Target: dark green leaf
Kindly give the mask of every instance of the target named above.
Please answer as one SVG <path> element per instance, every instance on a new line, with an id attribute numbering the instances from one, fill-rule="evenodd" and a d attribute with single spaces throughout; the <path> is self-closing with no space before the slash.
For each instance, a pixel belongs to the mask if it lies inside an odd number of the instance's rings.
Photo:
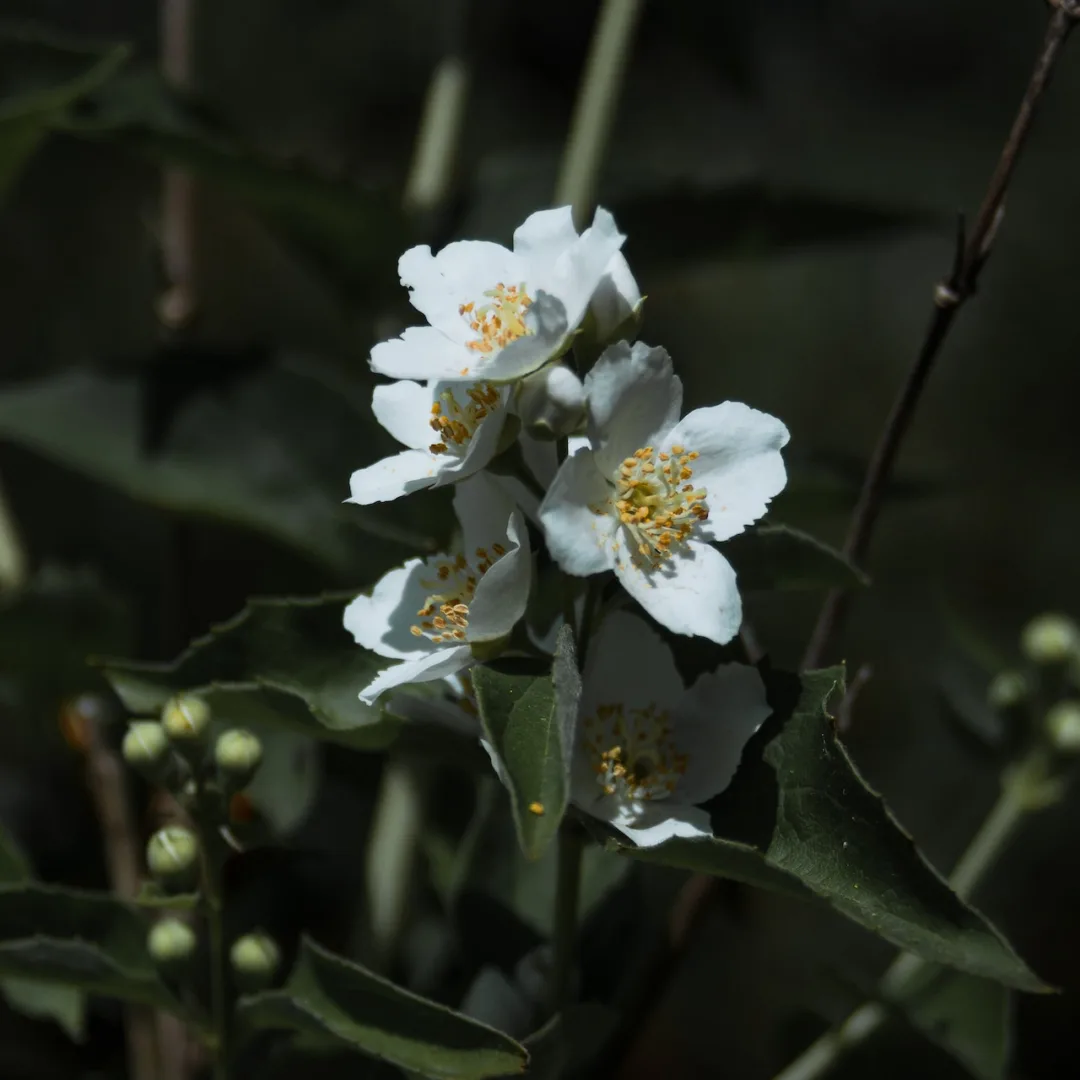
<path id="1" fill-rule="evenodd" d="M 82 1042 L 85 1032 L 86 1006 L 86 993 L 79 988 L 27 978 L 10 977 L 0 980 L 0 993 L 13 1009 L 33 1018 L 53 1020 L 73 1041 Z"/>
<path id="2" fill-rule="evenodd" d="M 8 31 L 0 35 L 0 201 L 6 196 L 27 162 L 43 141 L 52 125 L 58 122 L 71 107 L 111 78 L 122 65 L 130 52 L 125 45 L 104 50 L 57 42 L 25 30 Z"/>
<path id="3" fill-rule="evenodd" d="M 626 248 L 630 261 L 681 264 L 693 259 L 752 257 L 793 249 L 861 240 L 870 236 L 927 226 L 935 223 L 927 215 L 901 209 L 869 206 L 835 200 L 812 192 L 778 192 L 757 179 L 725 187 L 705 188 L 685 184 L 634 196 L 610 207 L 622 229 L 631 239 Z"/>
<path id="4" fill-rule="evenodd" d="M 13 839 L 1 825 L 0 827 L 0 886 L 18 883 L 29 879 L 31 875 L 29 864 Z"/>
<path id="5" fill-rule="evenodd" d="M 165 1008 L 175 1008 L 175 1001 L 160 980 L 146 948 L 147 924 L 136 910 L 109 896 L 26 883 L 0 887 L 0 975 L 59 983 L 96 993 Z"/>
<path id="6" fill-rule="evenodd" d="M 551 676 L 511 674 L 486 666 L 475 667 L 472 677 L 483 729 L 500 762 L 502 777 L 510 793 L 513 812 L 521 847 L 529 858 L 538 859 L 557 832 L 569 799 L 569 747 L 581 689 L 574 651 L 573 634 L 568 626 L 559 632 Z"/>
<path id="7" fill-rule="evenodd" d="M 808 534 L 784 525 L 765 525 L 749 529 L 724 543 L 720 549 L 736 570 L 740 589 L 744 591 L 762 591 L 818 589 L 867 585 L 868 579 L 844 555 Z"/>
<path id="8" fill-rule="evenodd" d="M 384 718 L 378 709 L 359 702 L 358 694 L 388 661 L 357 646 L 342 625 L 343 610 L 352 596 L 330 595 L 312 599 L 261 599 L 251 601 L 240 614 L 195 642 L 173 663 L 143 663 L 113 660 L 101 661 L 105 674 L 129 711 L 138 715 L 154 715 L 174 693 L 185 691 L 204 694 L 216 717 L 232 726 L 275 727 L 361 749 L 382 749 L 392 740 L 400 724 Z"/>
<path id="9" fill-rule="evenodd" d="M 253 1028 L 280 1028 L 342 1042 L 366 1054 L 427 1077 L 472 1080 L 522 1073 L 529 1058 L 525 1049 L 509 1037 L 442 1006 L 404 990 L 366 970 L 305 940 L 297 964 L 284 989 L 244 997 L 237 1006 L 240 1017 Z"/>
<path id="10" fill-rule="evenodd" d="M 595 1002 L 585 1002 L 570 1006 L 563 1014 L 558 1014 L 536 1032 L 522 1041 L 530 1056 L 528 1074 L 529 1080 L 557 1080 L 573 1074 L 600 1049 L 613 1029 L 617 1016 L 613 1011 Z"/>
<path id="11" fill-rule="evenodd" d="M 143 883 L 139 892 L 133 902 L 138 906 L 144 908 L 171 910 L 194 910 L 198 904 L 199 898 L 198 893 L 166 893 L 156 882 L 148 881 Z"/>
<path id="12" fill-rule="evenodd" d="M 959 899 L 926 861 L 874 791 L 866 785 L 838 739 L 826 709 L 829 698 L 844 686 L 842 667 L 795 676 L 769 672 L 768 685 L 774 715 L 747 747 L 733 785 L 710 804 L 715 840 L 677 840 L 651 850 L 625 849 L 635 857 L 789 891 L 803 886 L 858 923 L 920 957 L 1026 990 L 1047 989 L 989 923 Z"/>
<path id="13" fill-rule="evenodd" d="M 10 440 L 158 508 L 221 519 L 255 529 L 342 572 L 372 561 L 372 536 L 383 542 L 376 566 L 384 568 L 399 560 L 401 549 L 433 549 L 433 541 L 394 524 L 394 518 L 378 510 L 345 505 L 350 469 L 369 463 L 373 452 L 366 422 L 340 394 L 295 371 L 272 367 L 247 378 L 241 392 L 228 398 L 204 395 L 187 405 L 174 420 L 166 448 L 156 456 L 143 453 L 143 389 L 139 379 L 75 371 L 0 391 L 0 439 Z"/>

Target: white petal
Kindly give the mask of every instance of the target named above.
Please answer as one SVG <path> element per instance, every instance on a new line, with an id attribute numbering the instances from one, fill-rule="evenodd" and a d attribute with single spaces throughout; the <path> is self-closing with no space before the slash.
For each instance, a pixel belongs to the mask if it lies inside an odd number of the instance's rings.
<path id="1" fill-rule="evenodd" d="M 615 333 L 626 323 L 642 300 L 642 295 L 625 258 L 620 251 L 610 260 L 591 300 L 590 309 L 594 319 L 596 336 L 601 341 L 611 340 Z"/>
<path id="2" fill-rule="evenodd" d="M 520 511 L 514 510 L 504 529 L 507 551 L 478 581 L 469 614 L 468 640 L 473 643 L 495 640 L 508 634 L 523 615 L 526 608 L 530 589 L 532 562 L 525 523 Z"/>
<path id="3" fill-rule="evenodd" d="M 701 804 L 725 789 L 734 776 L 746 743 L 770 715 L 764 683 L 756 668 L 739 664 L 728 664 L 700 677 L 675 709 L 674 730 L 678 750 L 688 755 L 687 771 L 680 781 L 678 791 L 679 800 Z"/>
<path id="4" fill-rule="evenodd" d="M 370 365 L 373 370 L 396 379 L 444 380 L 459 380 L 468 376 L 476 354 L 431 326 L 407 328 L 402 335 L 376 345 L 371 352 Z"/>
<path id="5" fill-rule="evenodd" d="M 410 683 L 434 681 L 461 670 L 472 663 L 471 650 L 466 646 L 440 647 L 420 657 L 405 660 L 380 672 L 371 683 L 360 692 L 359 697 L 363 703 L 372 704 L 386 691 Z"/>
<path id="6" fill-rule="evenodd" d="M 481 420 L 467 445 L 464 456 L 438 455 L 447 458 L 447 463 L 441 471 L 436 486 L 470 477 L 487 466 L 496 455 L 507 416 L 508 389 L 500 391 L 500 406 L 491 408 L 486 418 Z"/>
<path id="7" fill-rule="evenodd" d="M 611 541 L 617 527 L 615 519 L 610 512 L 597 513 L 590 507 L 607 505 L 613 489 L 596 467 L 595 457 L 590 450 L 581 450 L 562 464 L 541 505 L 539 513 L 550 553 L 564 571 L 575 576 L 585 576 L 606 571 L 613 567 L 615 557 Z"/>
<path id="8" fill-rule="evenodd" d="M 383 576 L 369 595 L 357 596 L 346 608 L 344 614 L 344 628 L 352 633 L 357 644 L 382 656 L 394 659 L 412 658 L 429 653 L 435 647 L 428 639 L 414 636 L 409 628 L 416 620 L 416 613 L 425 603 L 429 590 L 422 580 L 425 575 L 424 560 L 414 558 Z"/>
<path id="9" fill-rule="evenodd" d="M 735 636 L 741 624 L 741 599 L 737 588 L 734 570 L 720 553 L 706 544 L 691 541 L 666 560 L 661 568 L 649 571 L 636 567 L 625 549 L 620 553 L 615 572 L 628 593 L 660 624 L 677 633 L 705 637 L 719 644 L 725 644 Z"/>
<path id="10" fill-rule="evenodd" d="M 558 296 L 544 291 L 538 291 L 524 317 L 524 323 L 530 332 L 512 341 L 489 357 L 470 351 L 472 377 L 495 382 L 509 382 L 523 377 L 545 364 L 561 351 L 568 332 L 577 325 L 568 322 L 566 305 Z"/>
<path id="11" fill-rule="evenodd" d="M 520 284 L 525 267 L 524 261 L 499 244 L 485 241 L 459 241 L 447 245 L 434 256 L 428 246 L 413 247 L 400 258 L 398 268 L 402 283 L 410 288 L 410 300 L 414 307 L 423 313 L 430 323 L 461 346 L 476 336 L 459 310 L 461 304 L 469 302 L 482 303 L 484 293 L 500 283 Z"/>
<path id="12" fill-rule="evenodd" d="M 642 816 L 633 824 L 613 822 L 614 826 L 639 847 L 653 847 L 675 838 L 699 840 L 713 837 L 710 818 L 707 812 L 699 808 L 668 800 L 660 800 L 650 806 Z"/>
<path id="13" fill-rule="evenodd" d="M 573 223 L 571 206 L 533 212 L 515 231 L 513 243 L 515 253 L 538 265 L 550 265 L 579 239 L 578 233 Z"/>
<path id="14" fill-rule="evenodd" d="M 351 496 L 345 501 L 363 505 L 392 500 L 438 483 L 440 471 L 450 463 L 449 459 L 421 450 L 405 450 L 397 454 L 381 460 L 368 467 L 355 471 L 350 478 Z"/>
<path id="15" fill-rule="evenodd" d="M 701 535 L 717 540 L 723 540 L 735 535 L 764 514 L 770 499 L 782 490 L 786 482 L 785 464 L 779 451 L 789 440 L 788 429 L 778 419 L 737 402 L 726 402 L 720 405 L 695 410 L 682 419 L 665 437 L 665 447 L 680 444 L 700 455 L 694 465 L 693 484 L 706 488 L 709 516 L 700 526 Z"/>
<path id="16" fill-rule="evenodd" d="M 640 342 L 631 345 L 621 342 L 605 350 L 585 379 L 589 418 L 589 436 L 601 470 L 608 475 L 614 475 L 619 463 L 676 423 L 682 406 L 682 383 L 674 374 L 670 357 L 664 349 L 650 347 Z"/>
<path id="17" fill-rule="evenodd" d="M 409 448 L 425 450 L 434 442 L 438 441 L 431 426 L 431 406 L 436 397 L 432 387 L 411 381 L 400 381 L 376 387 L 373 394 L 372 407 L 376 420 L 397 440 Z"/>
<path id="18" fill-rule="evenodd" d="M 497 542 L 505 544 L 507 540 L 507 523 L 516 508 L 512 500 L 490 474 L 481 472 L 455 486 L 453 502 L 454 512 L 462 527 L 464 552 L 469 561 L 474 561 L 476 548 L 487 548 Z"/>

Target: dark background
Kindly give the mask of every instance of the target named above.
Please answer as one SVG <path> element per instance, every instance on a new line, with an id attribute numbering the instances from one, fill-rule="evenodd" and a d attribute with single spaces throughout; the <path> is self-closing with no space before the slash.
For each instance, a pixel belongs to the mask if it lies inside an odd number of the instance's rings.
<path id="1" fill-rule="evenodd" d="M 395 277 L 398 242 L 365 253 L 357 275 L 334 273 L 260 213 L 260 203 L 209 175 L 198 191 L 198 317 L 188 336 L 165 353 L 153 305 L 162 288 L 156 226 L 161 158 L 130 141 L 50 135 L 0 209 L 0 473 L 35 571 L 28 596 L 9 598 L 0 623 L 0 809 L 45 876 L 90 885 L 104 880 L 77 768 L 55 725 L 59 697 L 98 685 L 80 664 L 85 653 L 117 652 L 163 660 L 250 596 L 368 585 L 401 554 L 394 542 L 357 536 L 349 555 L 326 559 L 229 509 L 229 491 L 295 502 L 303 535 L 306 500 L 345 498 L 349 473 L 388 448 L 367 414 L 367 349 L 410 319 Z M 629 235 L 625 250 L 647 300 L 643 338 L 672 352 L 691 407 L 733 397 L 782 417 L 791 429 L 792 486 L 772 515 L 839 543 L 864 463 L 930 314 L 932 287 L 949 267 L 955 212 L 975 210 L 1030 71 L 1047 16 L 1040 0 L 783 0 L 769 4 L 659 0 L 645 6 L 598 194 Z M 1009 198 L 1005 223 L 981 288 L 945 348 L 904 450 L 895 489 L 879 525 L 870 566 L 874 579 L 833 658 L 873 666 L 847 738 L 853 756 L 935 864 L 946 870 L 994 798 L 997 766 L 957 732 L 957 713 L 982 720 L 981 695 L 999 657 L 1015 659 L 1020 626 L 1040 610 L 1080 611 L 1077 279 L 1080 224 L 1080 56 L 1066 50 Z M 407 173 L 428 75 L 454 39 L 453 20 L 440 0 L 236 0 L 198 5 L 194 116 L 276 163 L 290 162 L 395 204 Z M 732 889 L 681 968 L 624 1076 L 767 1077 L 844 1008 L 887 960 L 887 949 L 830 915 L 770 896 Z M 515 223 L 549 202 L 597 4 L 568 0 L 517 6 L 475 0 L 457 33 L 474 75 L 455 186 L 448 206 L 407 233 L 440 243 L 459 235 L 508 241 Z M 1048 981 L 1073 989 L 1079 981 L 1075 801 L 1032 821 L 978 901 Z M 0 12 L 70 37 L 134 43 L 137 66 L 156 64 L 158 11 L 147 0 L 2 2 Z M 1017 1076 L 1066 1075 L 1078 1009 L 1070 995 L 1018 1002 Z M 140 408 L 112 412 L 116 385 L 29 413 L 3 403 L 17 385 L 82 369 L 141 387 Z M 778 662 L 795 664 L 821 597 L 797 592 L 749 602 L 760 635 Z M 104 431 L 167 462 L 203 494 L 229 480 L 209 522 L 204 499 L 181 497 L 161 475 L 108 457 Z M 319 804 L 338 798 L 361 814 L 379 764 L 329 760 Z M 77 1076 L 89 1056 L 107 1069 L 116 1032 L 106 1016 L 83 1055 L 44 1051 L 31 1076 Z M 272 381 L 281 364 L 324 396 L 286 393 Z M 18 1037 L 48 1044 L 47 1034 L 7 1017 Z M 425 508 L 390 512 L 395 525 L 413 526 Z M 29 76 L 16 64 L 4 72 L 9 95 Z M 335 429 L 322 401 L 353 410 Z"/>

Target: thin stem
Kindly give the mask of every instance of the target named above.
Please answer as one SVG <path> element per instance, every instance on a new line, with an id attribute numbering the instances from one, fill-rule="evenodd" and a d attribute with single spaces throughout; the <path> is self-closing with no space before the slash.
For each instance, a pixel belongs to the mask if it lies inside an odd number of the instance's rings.
<path id="1" fill-rule="evenodd" d="M 1049 78 L 1066 40 L 1080 15 L 1080 4 L 1058 2 L 1050 16 L 1046 35 L 1026 90 L 970 233 L 965 238 L 962 225 L 958 236 L 953 270 L 935 289 L 935 309 L 913 365 L 895 401 L 867 471 L 844 545 L 844 553 L 857 565 L 864 560 L 901 445 L 911 423 L 934 364 L 962 305 L 974 294 L 1003 217 L 1006 194 Z M 803 669 L 818 667 L 847 617 L 851 594 L 835 589 L 827 596 L 803 659 Z"/>
<path id="2" fill-rule="evenodd" d="M 591 43 L 555 190 L 556 205 L 572 205 L 575 223 L 581 229 L 594 205 L 598 173 L 602 162 L 621 89 L 635 29 L 642 7 L 642 0 L 604 0 Z"/>
<path id="3" fill-rule="evenodd" d="M 210 965 L 211 1016 L 214 1035 L 214 1080 L 229 1080 L 230 1029 L 226 992 L 226 966 L 227 960 L 224 937 L 220 860 L 215 852 L 207 850 L 213 839 L 212 825 L 201 829 L 203 850 L 202 863 L 202 895 L 209 936 Z"/>
<path id="4" fill-rule="evenodd" d="M 950 879 L 953 889 L 963 898 L 969 897 L 1006 849 L 1026 815 L 1047 804 L 1040 794 L 1048 781 L 1048 764 L 1045 750 L 1039 746 L 1018 766 L 1006 773 L 998 799 L 955 867 Z M 840 1058 L 877 1031 L 891 1014 L 887 1004 L 867 1002 L 854 1011 L 845 1021 L 819 1038 L 777 1076 L 774 1080 L 814 1080 L 835 1066 Z M 902 1000 L 904 995 L 932 965 L 912 954 L 900 954 L 884 975 L 879 984 L 881 998 L 886 1002 Z"/>
<path id="5" fill-rule="evenodd" d="M 554 1013 L 561 1010 L 571 1002 L 577 950 L 578 911 L 584 841 L 581 831 L 573 822 L 565 821 L 561 827 L 558 838 L 556 893 L 554 913 L 553 956 L 548 996 L 549 1010 Z"/>

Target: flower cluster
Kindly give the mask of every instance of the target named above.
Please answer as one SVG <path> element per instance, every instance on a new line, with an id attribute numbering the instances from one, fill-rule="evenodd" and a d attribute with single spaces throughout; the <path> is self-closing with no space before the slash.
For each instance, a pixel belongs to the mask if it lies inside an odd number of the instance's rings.
<path id="1" fill-rule="evenodd" d="M 344 623 L 360 645 L 397 663 L 381 671 L 360 696 L 369 703 L 406 684 L 446 680 L 458 702 L 446 704 L 447 721 L 461 725 L 462 705 L 473 712 L 467 668 L 507 647 L 530 602 L 535 558 L 528 519 L 551 560 L 567 575 L 583 577 L 610 573 L 652 620 L 676 634 L 697 635 L 723 645 L 738 633 L 743 612 L 734 570 L 717 546 L 760 518 L 787 480 L 781 451 L 789 436 L 781 421 L 735 401 L 682 413 L 682 385 L 665 350 L 634 341 L 643 302 L 610 213 L 598 209 L 591 226 L 578 235 L 569 208 L 536 212 L 515 233 L 512 249 L 479 240 L 452 243 L 434 255 L 426 245 L 408 250 L 399 261 L 400 278 L 428 323 L 374 347 L 371 368 L 395 380 L 374 390 L 373 414 L 406 449 L 352 474 L 351 501 L 362 505 L 399 498 L 416 490 L 452 484 L 460 541 L 451 551 L 394 569 L 348 607 Z M 729 664 L 684 687 L 668 648 L 641 617 L 617 610 L 600 621 L 589 647 L 573 753 L 573 802 L 643 844 L 710 833 L 701 803 L 728 785 L 746 741 L 769 714 L 757 669 Z M 517 443 L 516 477 L 488 467 Z M 578 370 L 585 356 L 596 356 L 589 371 Z"/>

